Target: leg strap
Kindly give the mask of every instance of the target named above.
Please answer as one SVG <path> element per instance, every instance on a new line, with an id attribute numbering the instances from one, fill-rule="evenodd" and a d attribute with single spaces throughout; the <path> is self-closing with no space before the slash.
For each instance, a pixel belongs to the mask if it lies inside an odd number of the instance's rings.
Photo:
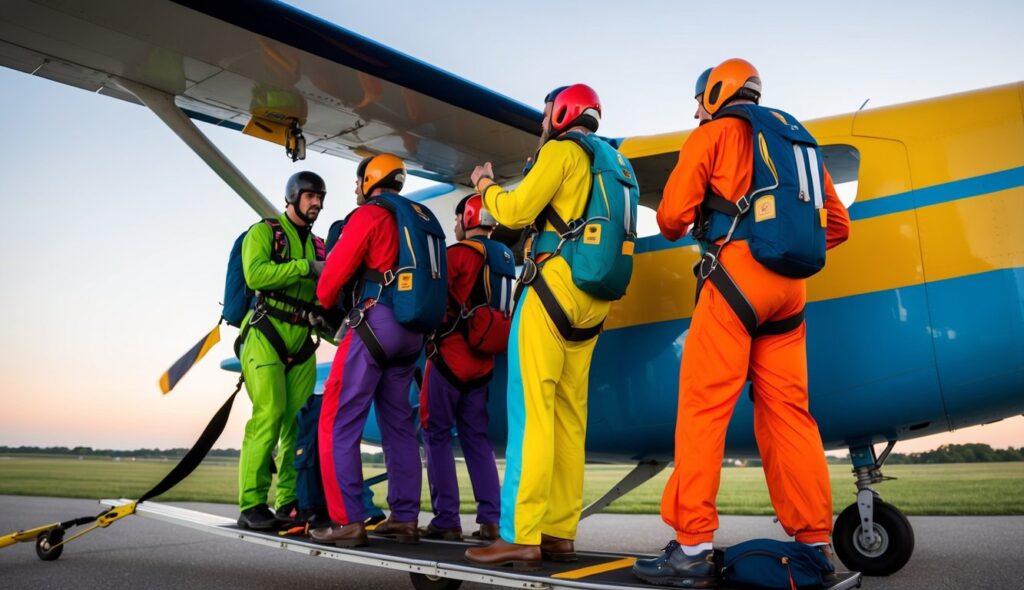
<path id="1" fill-rule="evenodd" d="M 443 358 L 439 350 L 435 350 L 434 354 L 428 357 L 434 366 L 448 382 L 454 386 L 462 394 L 466 394 L 480 387 L 488 384 L 491 380 L 493 375 L 493 370 L 482 376 L 468 381 L 464 381 L 458 378 L 450 367 Z"/>
<path id="2" fill-rule="evenodd" d="M 353 328 L 371 354 L 375 361 L 382 369 L 393 367 L 407 366 L 416 362 L 420 355 L 419 351 L 411 355 L 401 357 L 389 358 L 389 357 L 363 314 L 364 316 Z"/>
<path id="3" fill-rule="evenodd" d="M 538 271 L 531 285 L 535 290 L 549 316 L 555 324 L 562 337 L 567 341 L 577 342 L 590 340 L 602 332 L 604 321 L 594 326 L 586 328 L 578 328 L 573 326 L 544 279 L 542 273 Z"/>
<path id="4" fill-rule="evenodd" d="M 248 323 L 243 327 L 235 344 L 236 357 L 241 358 L 241 348 L 250 328 L 254 327 L 260 331 L 272 346 L 284 364 L 286 373 L 295 366 L 303 363 L 314 355 L 319 345 L 319 338 L 315 341 L 311 338 L 307 338 L 298 352 L 293 355 L 289 355 L 285 342 L 265 314 L 260 314 L 258 321 Z"/>
<path id="5" fill-rule="evenodd" d="M 718 257 L 722 246 L 712 245 L 707 250 L 699 263 L 694 269 L 697 279 L 697 300 L 698 300 L 705 281 L 710 280 L 720 292 L 745 327 L 752 338 L 769 335 L 779 335 L 797 329 L 804 321 L 804 313 L 802 309 L 798 313 L 783 319 L 761 323 L 755 309 L 721 263 Z"/>

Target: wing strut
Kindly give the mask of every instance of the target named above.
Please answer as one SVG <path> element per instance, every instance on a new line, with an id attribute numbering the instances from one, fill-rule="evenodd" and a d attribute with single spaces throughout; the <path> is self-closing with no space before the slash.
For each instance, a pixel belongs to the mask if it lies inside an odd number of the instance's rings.
<path id="1" fill-rule="evenodd" d="M 623 479 L 604 495 L 593 502 L 582 511 L 581 520 L 599 512 L 615 500 L 624 496 L 634 489 L 657 475 L 668 465 L 667 461 L 648 460 L 639 462 L 634 469 L 627 474 Z"/>
<path id="2" fill-rule="evenodd" d="M 121 78 L 116 78 L 114 83 L 135 96 L 158 117 L 187 145 L 231 188 L 262 217 L 276 217 L 281 213 L 209 139 L 196 126 L 191 120 L 175 103 L 173 96 L 145 85 Z"/>

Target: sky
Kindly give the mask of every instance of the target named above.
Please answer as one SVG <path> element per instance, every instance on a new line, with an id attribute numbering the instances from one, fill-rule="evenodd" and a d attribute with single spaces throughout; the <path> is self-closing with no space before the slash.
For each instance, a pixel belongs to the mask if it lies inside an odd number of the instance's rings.
<path id="1" fill-rule="evenodd" d="M 0 161 L 0 200 L 7 215 L 0 282 L 0 445 L 89 446 L 100 448 L 188 447 L 232 389 L 236 376 L 219 370 L 218 361 L 229 356 L 234 330 L 165 398 L 156 386 L 159 375 L 218 320 L 227 253 L 238 234 L 256 220 L 256 215 L 153 115 L 141 107 L 0 68 L 0 133 L 4 139 Z M 693 81 L 703 69 L 732 56 L 744 57 L 757 65 L 764 83 L 764 103 L 778 106 L 805 120 L 855 110 L 869 98 L 869 108 L 1024 80 L 1018 25 L 1024 21 L 1024 4 L 1017 2 L 904 2 L 816 3 L 772 4 L 730 1 L 728 8 L 701 15 L 698 3 L 637 1 L 631 3 L 591 1 L 492 3 L 436 2 L 390 1 L 385 19 L 380 8 L 366 2 L 295 2 L 305 10 L 537 108 L 550 88 L 582 80 L 599 91 L 603 105 L 602 133 L 611 136 L 643 135 L 693 127 Z M 326 178 L 329 193 L 318 227 L 320 232 L 354 205 L 351 193 L 354 163 L 311 153 L 303 163 L 291 164 L 278 146 L 200 123 L 200 127 L 273 202 L 282 203 L 284 182 L 295 170 L 310 169 Z M 1024 446 L 1024 417 L 901 443 L 896 452 L 920 451 L 955 442 L 985 442 L 997 447 Z M 238 447 L 250 405 L 240 396 L 219 447 Z M 324 345 L 318 357 L 329 361 L 334 349 Z"/>

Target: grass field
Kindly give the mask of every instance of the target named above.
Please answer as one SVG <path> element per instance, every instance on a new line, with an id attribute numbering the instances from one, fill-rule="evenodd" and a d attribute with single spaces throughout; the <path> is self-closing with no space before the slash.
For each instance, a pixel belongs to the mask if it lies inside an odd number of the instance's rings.
<path id="1" fill-rule="evenodd" d="M 911 515 L 997 515 L 1024 514 L 1024 463 L 981 463 L 975 464 L 919 465 L 894 465 L 885 469 L 886 475 L 899 478 L 875 487 L 885 500 Z M 139 497 L 173 467 L 175 461 L 56 458 L 0 456 L 0 494 L 53 496 L 82 498 Z M 718 502 L 722 514 L 773 515 L 761 468 L 724 468 Z M 183 482 L 159 499 L 234 503 L 237 495 L 237 464 L 233 461 L 208 461 Z M 668 470 L 610 506 L 606 511 L 622 513 L 657 513 L 663 487 L 668 476 Z M 586 471 L 584 504 L 594 500 L 616 483 L 629 470 L 629 466 L 589 465 Z M 832 465 L 830 469 L 834 499 L 834 510 L 838 513 L 855 500 L 854 481 L 848 466 Z M 474 506 L 464 464 L 458 463 L 463 512 L 473 512 Z M 384 505 L 387 483 L 374 487 L 378 505 Z M 383 472 L 383 466 L 367 465 L 365 471 L 367 477 Z M 424 509 L 429 511 L 429 498 L 424 474 Z"/>

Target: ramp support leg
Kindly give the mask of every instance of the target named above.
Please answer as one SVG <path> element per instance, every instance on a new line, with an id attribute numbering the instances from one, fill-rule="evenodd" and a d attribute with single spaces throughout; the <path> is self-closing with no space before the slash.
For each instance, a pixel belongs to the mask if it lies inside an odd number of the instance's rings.
<path id="1" fill-rule="evenodd" d="M 599 512 L 616 500 L 624 496 L 662 471 L 668 465 L 667 461 L 648 460 L 640 462 L 619 482 L 600 498 L 593 502 L 582 511 L 581 520 Z"/>

